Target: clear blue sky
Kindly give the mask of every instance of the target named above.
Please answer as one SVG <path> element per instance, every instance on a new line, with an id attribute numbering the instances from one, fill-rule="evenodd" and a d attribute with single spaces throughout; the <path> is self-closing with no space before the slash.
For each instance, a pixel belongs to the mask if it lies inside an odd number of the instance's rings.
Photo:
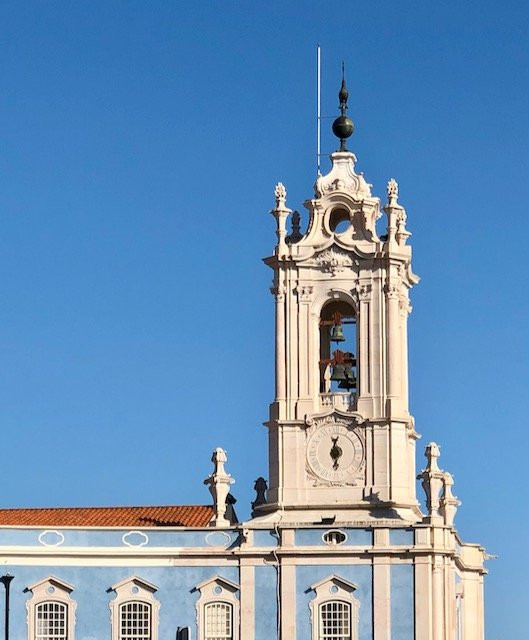
<path id="1" fill-rule="evenodd" d="M 0 379 L 0 415 L 2 427 L 2 506 L 206 503 L 210 498 L 202 482 L 211 469 L 210 454 L 215 445 L 227 448 L 241 515 L 247 515 L 255 477 L 267 474 L 266 416 L 273 391 L 273 310 L 269 271 L 260 261 L 274 246 L 273 187 L 279 179 L 285 183 L 292 209 L 311 196 L 315 172 L 315 44 L 323 47 L 323 113 L 335 115 L 341 60 L 346 60 L 351 114 L 357 128 L 350 145 L 375 192 L 383 197 L 388 177 L 397 178 L 413 236 L 414 269 L 423 279 L 414 292 L 410 336 L 411 404 L 420 434 L 418 467 L 423 466 L 422 447 L 432 439 L 442 444 L 442 466 L 455 475 L 455 492 L 463 502 L 456 521 L 462 536 L 499 555 L 487 580 L 487 640 L 527 637 L 529 630 L 527 607 L 527 482 L 529 349 L 527 239 L 529 188 L 529 10 L 525 2 L 331 2 L 3 2 L 0 6 Z M 326 132 L 322 147 L 330 152 L 336 143 Z"/>

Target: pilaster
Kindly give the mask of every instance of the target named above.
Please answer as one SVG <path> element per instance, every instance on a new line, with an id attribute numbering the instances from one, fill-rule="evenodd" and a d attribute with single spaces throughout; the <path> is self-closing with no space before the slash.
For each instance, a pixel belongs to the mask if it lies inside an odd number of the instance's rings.
<path id="1" fill-rule="evenodd" d="M 462 613 L 463 625 L 463 636 L 464 640 L 484 640 L 483 589 L 483 576 L 477 572 L 465 572 L 463 579 Z"/>
<path id="2" fill-rule="evenodd" d="M 445 604 L 444 581 L 444 564 L 442 555 L 434 555 L 432 559 L 432 608 L 433 630 L 433 640 L 446 640 L 445 635 Z"/>
<path id="3" fill-rule="evenodd" d="M 428 556 L 416 556 L 415 561 L 415 624 L 416 640 L 433 640 L 433 627 L 432 604 L 433 591 L 431 558 Z"/>
<path id="4" fill-rule="evenodd" d="M 390 558 L 387 556 L 375 556 L 373 560 L 373 622 L 374 640 L 391 640 L 391 601 L 390 578 Z M 388 529 L 380 529 L 378 528 L 374 530 L 374 547 L 389 547 L 389 533 Z"/>
<path id="5" fill-rule="evenodd" d="M 280 616 L 280 636 L 281 640 L 296 640 L 296 579 L 295 566 L 292 564 L 288 564 L 282 559 L 280 567 L 280 595 L 281 599 Z"/>
<path id="6" fill-rule="evenodd" d="M 247 640 L 254 640 L 255 628 L 255 570 L 253 564 L 253 560 L 245 558 L 240 558 L 240 638 Z"/>

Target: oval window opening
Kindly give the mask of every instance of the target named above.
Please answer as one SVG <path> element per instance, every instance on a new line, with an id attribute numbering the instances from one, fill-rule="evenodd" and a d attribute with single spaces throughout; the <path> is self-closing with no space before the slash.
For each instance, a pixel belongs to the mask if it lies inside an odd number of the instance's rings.
<path id="1" fill-rule="evenodd" d="M 329 545 L 338 545 L 342 544 L 347 540 L 347 536 L 344 532 L 337 530 L 330 530 L 323 534 L 322 538 L 325 543 Z"/>
<path id="2" fill-rule="evenodd" d="M 334 233 L 339 234 L 343 233 L 348 230 L 351 224 L 350 216 L 348 211 L 344 209 L 336 209 L 331 212 L 330 216 L 329 223 L 330 230 Z"/>

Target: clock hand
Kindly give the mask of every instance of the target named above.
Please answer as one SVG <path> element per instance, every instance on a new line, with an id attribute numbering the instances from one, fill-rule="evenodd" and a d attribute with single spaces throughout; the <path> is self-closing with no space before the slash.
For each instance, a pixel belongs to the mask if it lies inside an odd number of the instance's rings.
<path id="1" fill-rule="evenodd" d="M 343 452 L 341 448 L 337 444 L 339 436 L 335 437 L 331 437 L 333 445 L 330 451 L 330 455 L 333 461 L 333 470 L 337 470 L 339 466 L 338 460 L 342 456 Z"/>

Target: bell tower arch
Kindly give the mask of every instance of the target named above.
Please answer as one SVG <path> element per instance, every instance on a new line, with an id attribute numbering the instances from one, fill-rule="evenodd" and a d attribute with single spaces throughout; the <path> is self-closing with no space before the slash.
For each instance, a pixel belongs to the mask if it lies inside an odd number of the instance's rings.
<path id="1" fill-rule="evenodd" d="M 271 212 L 276 221 L 277 242 L 273 255 L 264 260 L 274 273 L 276 377 L 275 394 L 267 424 L 269 432 L 269 486 L 267 503 L 259 507 L 260 514 L 281 512 L 281 519 L 313 521 L 315 517 L 334 516 L 346 521 L 379 518 L 390 512 L 411 522 L 421 519 L 415 494 L 415 443 L 418 436 L 408 407 L 407 320 L 410 311 L 409 290 L 418 280 L 411 270 L 411 248 L 407 245 L 406 212 L 398 202 L 398 185 L 393 179 L 388 182 L 387 202 L 383 209 L 362 174 L 355 171 L 356 157 L 345 145 L 355 126 L 346 114 L 348 94 L 344 79 L 339 95 L 341 114 L 335 121 L 332 129 L 340 140 L 340 149 L 331 155 L 331 171 L 315 181 L 313 198 L 304 202 L 310 217 L 305 235 L 299 229 L 299 215 L 286 206 L 286 189 L 280 182 L 275 189 L 275 205 Z M 385 212 L 387 223 L 385 234 L 378 236 L 376 222 Z M 292 233 L 287 232 L 287 219 L 292 218 Z"/>

